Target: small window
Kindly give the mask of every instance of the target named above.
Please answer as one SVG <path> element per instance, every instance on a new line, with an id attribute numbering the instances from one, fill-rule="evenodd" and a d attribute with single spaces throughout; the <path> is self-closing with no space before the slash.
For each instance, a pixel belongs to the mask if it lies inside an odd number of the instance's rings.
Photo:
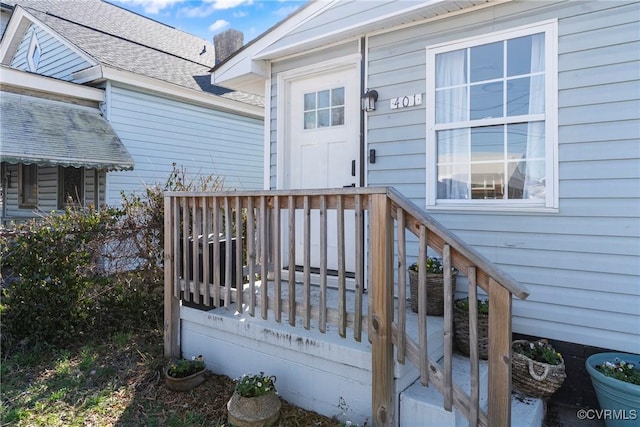
<path id="1" fill-rule="evenodd" d="M 344 87 L 340 87 L 332 89 L 313 92 L 304 94 L 304 129 L 312 129 L 344 125 Z"/>
<path id="2" fill-rule="evenodd" d="M 33 72 L 37 72 L 42 53 L 41 48 L 38 41 L 37 35 L 33 32 L 31 39 L 30 45 L 28 53 L 27 58 L 29 69 L 29 71 Z"/>
<path id="3" fill-rule="evenodd" d="M 72 206 L 84 206 L 84 176 L 83 169 L 71 167 L 59 167 L 59 185 L 58 208 L 61 209 Z"/>
<path id="4" fill-rule="evenodd" d="M 38 186 L 38 169 L 37 165 L 27 165 L 21 164 L 19 168 L 18 186 L 19 200 L 19 208 L 34 208 L 37 206 Z"/>

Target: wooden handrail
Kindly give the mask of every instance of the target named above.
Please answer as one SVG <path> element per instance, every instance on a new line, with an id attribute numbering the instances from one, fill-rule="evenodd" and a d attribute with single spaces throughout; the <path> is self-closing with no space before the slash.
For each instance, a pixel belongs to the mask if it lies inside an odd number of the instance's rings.
<path id="1" fill-rule="evenodd" d="M 305 328 L 315 327 L 324 333 L 329 325 L 335 325 L 340 336 L 347 337 L 347 329 L 352 329 L 354 339 L 360 342 L 362 332 L 368 333 L 372 346 L 372 418 L 374 426 L 393 426 L 396 418 L 393 403 L 393 348 L 399 363 L 411 362 L 419 371 L 423 385 L 433 384 L 442 394 L 446 411 L 456 407 L 469 421 L 469 425 L 490 426 L 510 425 L 511 361 L 511 295 L 524 299 L 530 294 L 527 289 L 393 188 L 345 188 L 332 189 L 223 192 L 165 192 L 165 357 L 177 357 L 180 353 L 179 324 L 179 300 L 213 306 L 245 306 L 248 316 L 273 317 L 279 323 L 285 315 L 293 327 L 300 318 Z M 405 288 L 408 267 L 405 230 L 415 235 L 419 243 L 418 264 L 425 264 L 428 247 L 443 257 L 445 294 L 444 367 L 428 357 L 426 303 L 426 271 L 419 269 L 418 340 L 406 335 Z M 452 381 L 453 323 L 453 283 L 450 271 L 453 266 L 466 277 L 469 295 L 471 387 L 467 393 Z M 479 368 L 476 287 L 482 288 L 489 297 L 489 360 L 488 411 L 479 408 Z M 327 261 L 328 239 L 336 239 L 338 306 L 327 306 Z M 345 240 L 356 240 L 355 253 L 354 302 L 348 307 L 346 296 Z M 363 313 L 364 269 L 364 211 L 368 211 L 369 263 L 369 313 Z M 320 257 L 318 301 L 311 301 L 311 239 L 317 239 Z M 295 284 L 296 260 L 303 259 L 301 293 Z M 349 236 L 344 223 L 346 215 L 355 219 L 354 235 Z M 328 234 L 330 212 L 336 227 L 336 236 Z M 285 271 L 289 276 L 285 288 L 280 285 Z M 394 288 L 399 300 L 394 313 Z M 304 236 L 302 242 L 296 240 L 296 231 Z M 304 247 L 296 257 L 296 247 L 299 243 Z M 314 238 L 312 228 L 318 233 Z"/>

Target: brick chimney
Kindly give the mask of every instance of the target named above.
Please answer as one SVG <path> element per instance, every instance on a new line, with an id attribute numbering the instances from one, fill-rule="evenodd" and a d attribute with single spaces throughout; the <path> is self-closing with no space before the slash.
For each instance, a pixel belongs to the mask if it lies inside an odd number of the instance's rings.
<path id="1" fill-rule="evenodd" d="M 215 58 L 216 64 L 223 61 L 225 59 L 243 46 L 243 32 L 233 29 L 229 29 L 214 36 Z"/>

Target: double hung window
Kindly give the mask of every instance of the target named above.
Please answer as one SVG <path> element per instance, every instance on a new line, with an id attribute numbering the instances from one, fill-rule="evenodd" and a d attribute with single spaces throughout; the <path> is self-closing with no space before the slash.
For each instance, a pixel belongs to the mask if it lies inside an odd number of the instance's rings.
<path id="1" fill-rule="evenodd" d="M 555 207 L 555 79 L 555 25 L 550 23 L 427 49 L 427 85 L 431 108 L 427 109 L 427 152 L 428 158 L 427 205 L 462 206 Z"/>
<path id="2" fill-rule="evenodd" d="M 18 184 L 19 208 L 33 208 L 37 207 L 38 201 L 38 166 L 34 164 L 19 164 Z"/>

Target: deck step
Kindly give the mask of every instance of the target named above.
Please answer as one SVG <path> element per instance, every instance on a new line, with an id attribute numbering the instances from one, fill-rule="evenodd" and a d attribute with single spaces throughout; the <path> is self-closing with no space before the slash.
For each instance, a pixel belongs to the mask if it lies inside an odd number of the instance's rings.
<path id="1" fill-rule="evenodd" d="M 460 427 L 469 425 L 466 419 L 455 407 L 451 413 L 443 409 L 444 400 L 442 396 L 434 386 L 423 387 L 418 380 L 400 394 L 400 426 L 405 427 Z M 512 398 L 512 427 L 541 427 L 545 415 L 544 402 L 540 399 L 527 398 L 513 393 Z M 453 360 L 453 382 L 457 384 L 467 393 L 470 389 L 470 366 L 469 359 L 454 353 Z M 486 361 L 480 361 L 480 406 L 486 409 L 487 400 L 486 389 L 488 378 L 488 367 Z"/>

